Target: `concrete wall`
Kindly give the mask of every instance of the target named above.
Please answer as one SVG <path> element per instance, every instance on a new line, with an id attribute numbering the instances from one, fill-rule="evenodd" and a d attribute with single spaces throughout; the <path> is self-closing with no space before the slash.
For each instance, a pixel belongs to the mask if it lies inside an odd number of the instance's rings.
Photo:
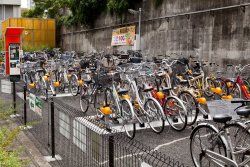
<path id="1" fill-rule="evenodd" d="M 153 21 L 146 21 L 149 19 L 156 18 L 168 15 L 168 16 L 188 12 L 192 12 L 229 6 L 250 3 L 250 0 L 163 0 L 163 4 L 156 9 L 154 5 L 154 0 L 148 0 L 142 4 L 138 4 L 138 9 L 141 5 L 144 11 L 142 17 L 144 21 L 142 25 L 143 51 L 148 55 L 155 56 L 161 54 L 177 53 L 184 56 L 199 55 L 201 59 L 220 64 L 226 64 L 231 63 L 236 64 L 240 63 L 244 64 L 250 61 L 250 6 L 234 8 L 188 15 L 172 17 L 168 19 L 157 19 Z M 97 21 L 94 30 L 87 30 L 84 27 L 62 28 L 59 45 L 65 50 L 90 51 L 93 49 L 102 50 L 110 46 L 111 40 L 112 26 L 122 23 L 137 21 L 138 17 L 127 14 L 125 22 L 121 21 L 118 17 L 103 13 Z"/>

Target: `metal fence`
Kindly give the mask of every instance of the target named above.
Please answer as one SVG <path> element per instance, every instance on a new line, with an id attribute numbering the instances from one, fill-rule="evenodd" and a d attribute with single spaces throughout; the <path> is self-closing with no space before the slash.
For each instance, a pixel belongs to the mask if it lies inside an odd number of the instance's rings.
<path id="1" fill-rule="evenodd" d="M 33 127 L 27 130 L 27 133 L 31 133 L 40 146 L 39 148 L 44 155 L 49 155 L 56 158 L 57 160 L 49 163 L 53 166 L 70 167 L 87 167 L 85 166 L 94 167 L 139 167 L 144 166 L 177 167 L 184 167 L 185 165 L 177 161 L 172 158 L 150 148 L 138 141 L 128 139 L 124 133 L 118 131 L 112 130 L 112 132 L 106 131 L 101 123 L 96 121 L 92 117 L 86 116 L 80 111 L 64 103 L 62 99 L 58 98 L 54 98 L 47 102 L 42 100 L 43 105 L 41 110 L 31 110 L 29 104 L 27 96 L 25 101 L 25 90 L 21 83 L 17 86 L 15 94 L 18 113 L 21 115 L 20 120 L 23 123 L 28 122 L 25 124 Z M 32 98 L 31 93 L 28 98 Z"/>

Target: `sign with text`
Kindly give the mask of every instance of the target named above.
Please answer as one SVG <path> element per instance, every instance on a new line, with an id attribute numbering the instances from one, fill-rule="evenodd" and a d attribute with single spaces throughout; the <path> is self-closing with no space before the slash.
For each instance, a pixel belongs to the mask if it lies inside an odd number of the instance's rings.
<path id="1" fill-rule="evenodd" d="M 39 115 L 42 116 L 42 109 L 43 103 L 41 99 L 37 97 L 33 94 L 29 94 L 29 105 L 30 109 Z"/>
<path id="2" fill-rule="evenodd" d="M 115 29 L 113 30 L 112 35 L 112 39 L 111 46 L 133 46 L 134 44 L 135 35 L 135 31 L 136 27 L 134 26 L 128 26 L 130 27 L 126 27 Z"/>

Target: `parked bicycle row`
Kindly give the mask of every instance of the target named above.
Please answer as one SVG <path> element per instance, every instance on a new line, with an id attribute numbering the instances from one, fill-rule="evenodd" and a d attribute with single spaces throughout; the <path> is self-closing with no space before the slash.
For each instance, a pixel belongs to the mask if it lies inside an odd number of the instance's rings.
<path id="1" fill-rule="evenodd" d="M 174 55 L 155 58 L 150 61 L 143 61 L 143 57 L 140 53 L 131 51 L 126 54 L 104 54 L 104 52 L 86 54 L 80 58 L 73 52 L 60 53 L 55 50 L 56 56 L 37 56 L 48 54 L 45 52 L 32 56 L 32 61 L 25 59 L 22 67 L 23 79 L 27 85 L 29 91 L 42 96 L 46 101 L 51 94 L 55 96 L 60 93 L 70 92 L 74 96 L 79 95 L 80 106 L 83 112 L 94 111 L 93 113 L 98 119 L 102 120 L 109 126 L 110 122 L 123 125 L 128 137 L 132 138 L 135 136 L 136 128 L 135 124 L 139 123 L 141 127 L 148 123 L 155 133 L 160 133 L 164 130 L 165 120 L 177 131 L 181 131 L 185 129 L 187 125 L 193 125 L 196 121 L 199 115 L 203 115 L 204 118 L 208 118 L 208 111 L 206 106 L 207 98 L 211 99 L 215 97 L 225 99 L 231 99 L 234 97 L 240 97 L 249 98 L 249 82 L 241 77 L 241 73 L 250 65 L 232 67 L 236 73 L 236 79 L 220 77 L 215 77 L 221 73 L 220 71 L 210 70 L 214 72 L 205 74 L 203 68 L 208 67 L 211 69 L 216 68 L 216 64 L 197 60 L 190 61 L 189 59 L 183 58 L 170 58 Z M 190 64 L 193 64 L 192 68 Z"/>

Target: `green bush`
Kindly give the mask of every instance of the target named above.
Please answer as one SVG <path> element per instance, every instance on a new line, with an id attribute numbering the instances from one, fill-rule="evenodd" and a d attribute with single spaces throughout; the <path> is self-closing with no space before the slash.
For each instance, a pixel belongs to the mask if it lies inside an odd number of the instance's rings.
<path id="1" fill-rule="evenodd" d="M 4 44 L 3 40 L 0 39 L 0 51 L 4 51 Z"/>
<path id="2" fill-rule="evenodd" d="M 23 51 L 26 52 L 32 52 L 42 50 L 50 47 L 47 46 L 49 45 L 42 45 L 36 46 L 28 45 L 30 46 L 23 47 Z"/>

